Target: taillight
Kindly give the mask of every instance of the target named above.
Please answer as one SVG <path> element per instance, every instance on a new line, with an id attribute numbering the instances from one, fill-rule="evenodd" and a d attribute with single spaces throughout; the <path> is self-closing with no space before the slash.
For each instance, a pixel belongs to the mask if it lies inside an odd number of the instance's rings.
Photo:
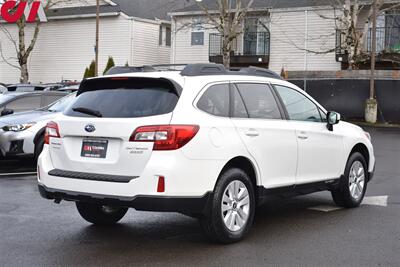
<path id="1" fill-rule="evenodd" d="M 146 126 L 138 127 L 131 136 L 130 139 L 131 142 L 154 142 L 153 150 L 175 150 L 180 148 L 187 144 L 197 133 L 199 130 L 199 125 L 156 125 L 154 126 Z"/>
<path id="2" fill-rule="evenodd" d="M 49 144 L 50 137 L 60 138 L 59 130 L 58 125 L 54 122 L 49 122 L 46 127 L 45 134 L 45 139 L 44 137 L 45 144 Z"/>

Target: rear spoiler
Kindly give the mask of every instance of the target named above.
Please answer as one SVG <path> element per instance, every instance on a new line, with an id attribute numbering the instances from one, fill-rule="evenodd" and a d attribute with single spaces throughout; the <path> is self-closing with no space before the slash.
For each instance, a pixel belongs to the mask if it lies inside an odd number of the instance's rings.
<path id="1" fill-rule="evenodd" d="M 115 76 L 113 77 L 108 77 L 94 78 L 83 80 L 77 92 L 77 96 L 85 92 L 101 90 L 110 89 L 132 89 L 155 88 L 162 88 L 167 89 L 171 92 L 175 94 L 179 97 L 183 90 L 181 86 L 174 81 L 166 78 L 160 78 L 138 77 L 131 77 Z"/>

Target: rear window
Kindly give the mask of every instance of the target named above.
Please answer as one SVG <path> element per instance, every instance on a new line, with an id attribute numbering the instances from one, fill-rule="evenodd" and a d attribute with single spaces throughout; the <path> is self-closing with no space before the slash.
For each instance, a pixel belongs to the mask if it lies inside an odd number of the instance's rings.
<path id="1" fill-rule="evenodd" d="M 88 82 L 82 86 L 78 92 L 78 96 L 72 105 L 69 106 L 65 112 L 65 115 L 79 117 L 88 117 L 92 116 L 75 110 L 83 108 L 98 112 L 105 118 L 131 118 L 152 116 L 166 114 L 172 112 L 176 105 L 179 98 L 174 88 L 167 82 L 159 82 L 151 81 L 151 82 L 133 79 L 122 81 L 117 81 L 103 80 L 99 79 L 98 81 L 94 80 Z"/>

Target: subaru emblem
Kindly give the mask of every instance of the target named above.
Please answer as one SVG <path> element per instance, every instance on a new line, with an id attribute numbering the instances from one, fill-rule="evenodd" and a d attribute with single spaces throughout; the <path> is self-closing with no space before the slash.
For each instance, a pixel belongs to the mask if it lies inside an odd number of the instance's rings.
<path id="1" fill-rule="evenodd" d="M 96 129 L 94 125 L 93 124 L 89 124 L 85 126 L 85 131 L 91 133 L 95 131 Z"/>

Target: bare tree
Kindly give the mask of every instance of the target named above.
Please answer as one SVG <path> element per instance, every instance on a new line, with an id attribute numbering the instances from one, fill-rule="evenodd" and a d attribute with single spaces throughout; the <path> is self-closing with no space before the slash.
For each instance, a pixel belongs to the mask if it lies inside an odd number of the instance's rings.
<path id="1" fill-rule="evenodd" d="M 29 82 L 28 60 L 36 44 L 39 35 L 42 22 L 38 19 L 34 22 L 34 26 L 32 38 L 28 42 L 26 39 L 26 35 L 27 21 L 24 15 L 16 22 L 18 34 L 16 38 L 4 23 L 0 23 L 0 29 L 5 35 L 7 40 L 11 42 L 12 46 L 15 51 L 15 56 L 10 57 L 6 57 L 2 48 L 2 44 L 0 41 L 0 55 L 3 61 L 10 66 L 20 70 L 20 82 L 25 83 Z M 51 8 L 58 4 L 71 1 L 72 0 L 48 0 L 43 2 L 43 7 L 46 12 Z M 24 0 L 30 5 L 34 0 Z"/>
<path id="2" fill-rule="evenodd" d="M 352 0 L 332 0 L 332 7 L 334 11 L 334 16 L 330 17 L 318 14 L 325 19 L 334 19 L 336 30 L 340 32 L 341 36 L 341 43 L 338 43 L 336 47 L 327 51 L 309 51 L 309 52 L 321 54 L 322 53 L 329 53 L 339 49 L 344 50 L 348 57 L 349 68 L 353 69 L 357 68 L 360 61 L 369 56 L 366 52 L 366 42 L 370 28 L 369 27 L 373 12 L 373 8 L 372 1 Z M 400 7 L 400 3 L 394 3 L 386 4 L 384 0 L 377 0 L 376 9 L 377 7 L 377 15 L 383 14 L 385 12 Z"/>
<path id="3" fill-rule="evenodd" d="M 196 3 L 201 9 L 209 21 L 210 25 L 219 32 L 222 38 L 222 43 L 221 47 L 224 67 L 230 68 L 230 55 L 233 48 L 233 44 L 236 39 L 239 35 L 243 33 L 243 22 L 245 18 L 247 13 L 253 4 L 254 0 L 215 0 L 217 6 L 217 10 L 212 10 L 201 2 L 202 1 Z"/>

